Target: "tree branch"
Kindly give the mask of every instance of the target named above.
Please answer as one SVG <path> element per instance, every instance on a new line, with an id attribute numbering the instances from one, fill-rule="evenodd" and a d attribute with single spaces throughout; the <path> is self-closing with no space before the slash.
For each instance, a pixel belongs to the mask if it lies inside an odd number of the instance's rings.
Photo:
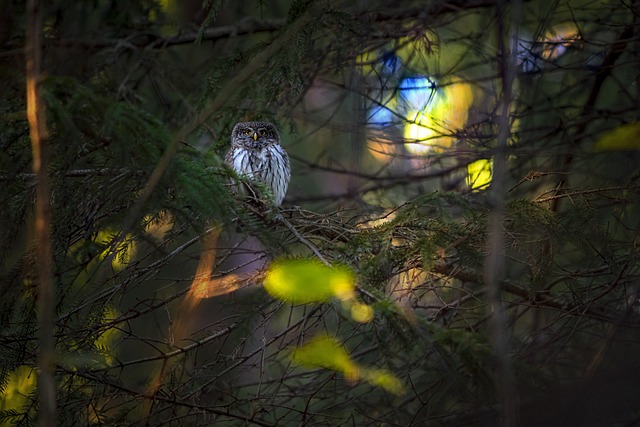
<path id="1" fill-rule="evenodd" d="M 89 40 L 86 38 L 69 38 L 59 39 L 58 45 L 65 47 L 82 47 L 96 49 L 122 46 L 126 46 L 138 48 L 160 48 L 170 46 L 189 44 L 196 42 L 198 39 L 198 32 L 192 32 L 168 37 L 147 33 L 143 34 L 137 33 L 125 39 L 115 39 Z M 235 25 L 215 27 L 205 30 L 200 41 L 213 41 L 221 39 L 252 34 L 256 33 L 277 31 L 283 28 L 285 24 L 285 20 L 281 19 L 267 20 L 257 20 L 248 18 Z"/>
<path id="2" fill-rule="evenodd" d="M 54 377 L 55 370 L 54 351 L 54 316 L 55 296 L 53 280 L 51 237 L 51 214 L 50 187 L 47 173 L 48 165 L 48 140 L 45 109 L 40 92 L 40 87 L 42 56 L 41 32 L 42 20 L 42 6 L 39 0 L 29 0 L 27 4 L 27 25 L 25 51 L 26 63 L 26 78 L 27 112 L 32 151 L 32 168 L 36 181 L 36 204 L 35 209 L 36 257 L 38 276 L 37 299 L 38 319 L 40 332 L 38 344 L 38 363 L 40 370 L 38 381 L 39 405 L 39 425 L 46 426 L 56 419 L 56 387 Z"/>

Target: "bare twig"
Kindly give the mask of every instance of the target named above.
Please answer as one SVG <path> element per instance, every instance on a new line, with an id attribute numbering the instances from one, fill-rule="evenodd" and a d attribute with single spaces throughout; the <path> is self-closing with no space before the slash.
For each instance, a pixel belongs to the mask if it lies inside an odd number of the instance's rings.
<path id="1" fill-rule="evenodd" d="M 162 395 L 152 395 L 139 392 L 129 387 L 112 381 L 107 376 L 100 376 L 84 371 L 63 369 L 69 374 L 78 376 L 123 392 L 132 397 L 158 401 L 184 407 L 204 413 L 208 413 L 240 420 L 245 424 L 253 424 L 265 427 L 273 426 L 270 424 L 246 415 L 235 413 L 227 409 L 223 409 L 220 407 L 198 405 L 173 397 L 166 397 Z"/>
<path id="2" fill-rule="evenodd" d="M 127 169 L 119 168 L 101 168 L 97 169 L 75 169 L 64 172 L 63 176 L 66 178 L 75 178 L 93 176 L 105 176 L 125 174 L 130 172 L 134 174 L 140 174 L 144 171 L 131 171 Z M 36 173 L 24 173 L 16 175 L 17 178 L 27 180 L 32 180 L 36 179 Z M 11 177 L 5 173 L 0 176 L 0 182 L 9 180 Z"/>
<path id="3" fill-rule="evenodd" d="M 588 118 L 594 110 L 596 101 L 600 93 L 605 82 L 611 74 L 614 69 L 614 64 L 625 51 L 628 43 L 632 40 L 634 25 L 627 25 L 612 45 L 597 73 L 592 87 L 589 96 L 584 105 L 580 116 Z M 592 120 L 584 120 L 576 129 L 569 152 L 564 157 L 562 167 L 565 172 L 569 172 L 577 150 L 584 139 L 587 128 Z M 561 198 L 551 199 L 551 211 L 558 211 Z M 566 184 L 566 178 L 559 178 L 557 188 L 563 188 Z"/>
<path id="4" fill-rule="evenodd" d="M 119 46 L 126 46 L 139 48 L 156 47 L 164 47 L 178 45 L 190 44 L 196 42 L 199 37 L 198 32 L 192 32 L 173 36 L 165 37 L 148 33 L 135 35 L 125 40 L 121 39 L 111 39 L 93 40 L 85 38 L 78 39 L 72 38 L 61 39 L 58 43 L 62 46 L 69 47 L 105 48 Z M 204 31 L 200 40 L 203 41 L 213 41 L 221 39 L 263 32 L 271 32 L 279 30 L 283 28 L 285 23 L 284 19 L 260 20 L 249 18 L 235 25 L 223 26 L 211 28 Z"/>
<path id="5" fill-rule="evenodd" d="M 563 193 L 545 197 L 540 196 L 533 201 L 537 203 L 542 203 L 556 200 L 562 198 L 576 196 L 580 196 L 592 194 L 597 194 L 605 192 L 614 191 L 626 191 L 636 189 L 640 189 L 640 187 L 626 186 L 619 186 L 615 187 L 598 188 L 581 190 L 569 191 L 563 192 Z M 555 190 L 548 190 L 551 191 L 557 191 Z"/>
<path id="6" fill-rule="evenodd" d="M 289 221 L 285 218 L 281 216 L 280 220 L 294 235 L 298 241 L 302 243 L 310 249 L 316 256 L 321 262 L 330 267 L 331 265 L 324 257 L 314 245 L 301 235 Z"/>

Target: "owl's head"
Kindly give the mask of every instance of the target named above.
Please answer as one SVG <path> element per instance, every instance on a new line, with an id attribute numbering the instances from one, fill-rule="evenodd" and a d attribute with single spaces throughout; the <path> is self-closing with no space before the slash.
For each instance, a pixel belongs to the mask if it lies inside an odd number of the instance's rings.
<path id="1" fill-rule="evenodd" d="M 259 149 L 275 143 L 279 143 L 280 138 L 277 130 L 275 126 L 268 122 L 241 122 L 236 124 L 232 132 L 231 137 L 232 145 L 239 145 L 251 149 Z"/>

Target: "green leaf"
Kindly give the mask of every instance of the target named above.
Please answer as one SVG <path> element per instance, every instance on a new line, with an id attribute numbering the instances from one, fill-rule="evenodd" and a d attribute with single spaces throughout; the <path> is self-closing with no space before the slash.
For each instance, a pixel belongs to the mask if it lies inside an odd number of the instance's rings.
<path id="1" fill-rule="evenodd" d="M 296 304 L 302 304 L 314 302 L 326 302 L 335 297 L 344 300 L 350 300 L 354 298 L 355 277 L 351 270 L 344 266 L 337 266 L 329 267 L 316 260 L 298 259 L 289 259 L 274 262 L 267 271 L 264 286 L 268 293 L 276 298 Z"/>
<path id="2" fill-rule="evenodd" d="M 297 364 L 309 367 L 319 367 L 344 373 L 348 378 L 355 379 L 360 378 L 359 368 L 351 359 L 349 355 L 341 344 L 334 338 L 324 334 L 314 338 L 308 343 L 294 351 L 291 358 Z"/>
<path id="3" fill-rule="evenodd" d="M 318 367 L 327 369 L 342 373 L 350 380 L 355 381 L 362 379 L 393 394 L 399 395 L 404 394 L 405 389 L 404 385 L 395 375 L 384 369 L 363 367 L 354 362 L 341 343 L 334 338 L 322 333 L 303 346 L 293 351 L 291 358 L 297 364 L 309 367 Z"/>
<path id="4" fill-rule="evenodd" d="M 383 369 L 371 369 L 363 371 L 363 378 L 372 384 L 382 388 L 391 393 L 397 395 L 401 395 L 405 393 L 405 388 L 403 383 L 394 375 L 388 371 Z"/>

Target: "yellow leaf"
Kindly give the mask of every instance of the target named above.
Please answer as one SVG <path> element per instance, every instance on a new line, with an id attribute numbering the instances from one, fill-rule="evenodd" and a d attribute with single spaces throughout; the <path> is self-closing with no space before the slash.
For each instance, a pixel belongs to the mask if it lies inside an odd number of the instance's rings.
<path id="1" fill-rule="evenodd" d="M 267 271 L 264 282 L 264 286 L 268 293 L 276 298 L 296 304 L 302 304 L 314 302 L 325 302 L 334 297 L 345 300 L 354 298 L 355 280 L 354 274 L 347 268 L 343 266 L 328 267 L 317 260 L 291 259 L 277 261 L 272 264 Z"/>
<path id="2" fill-rule="evenodd" d="M 367 323 L 372 320 L 374 315 L 374 311 L 372 307 L 366 304 L 355 302 L 351 307 L 351 315 L 354 320 L 361 323 Z"/>
<path id="3" fill-rule="evenodd" d="M 351 381 L 362 379 L 393 394 L 399 395 L 404 394 L 405 390 L 404 384 L 394 375 L 385 369 L 371 368 L 360 366 L 353 361 L 341 343 L 334 338 L 324 334 L 322 334 L 301 347 L 293 351 L 291 358 L 294 362 L 300 365 L 310 367 L 318 367 L 342 373 Z"/>
<path id="4" fill-rule="evenodd" d="M 323 334 L 313 339 L 308 343 L 297 349 L 292 353 L 292 360 L 297 364 L 309 367 L 319 367 L 343 373 L 347 377 L 353 380 L 357 380 L 360 374 L 358 366 L 352 361 L 349 355 L 341 344 L 334 338 Z"/>
<path id="5" fill-rule="evenodd" d="M 369 369 L 362 374 L 365 380 L 372 384 L 380 387 L 391 393 L 398 395 L 401 395 L 405 393 L 405 388 L 403 383 L 393 374 L 383 369 Z"/>

